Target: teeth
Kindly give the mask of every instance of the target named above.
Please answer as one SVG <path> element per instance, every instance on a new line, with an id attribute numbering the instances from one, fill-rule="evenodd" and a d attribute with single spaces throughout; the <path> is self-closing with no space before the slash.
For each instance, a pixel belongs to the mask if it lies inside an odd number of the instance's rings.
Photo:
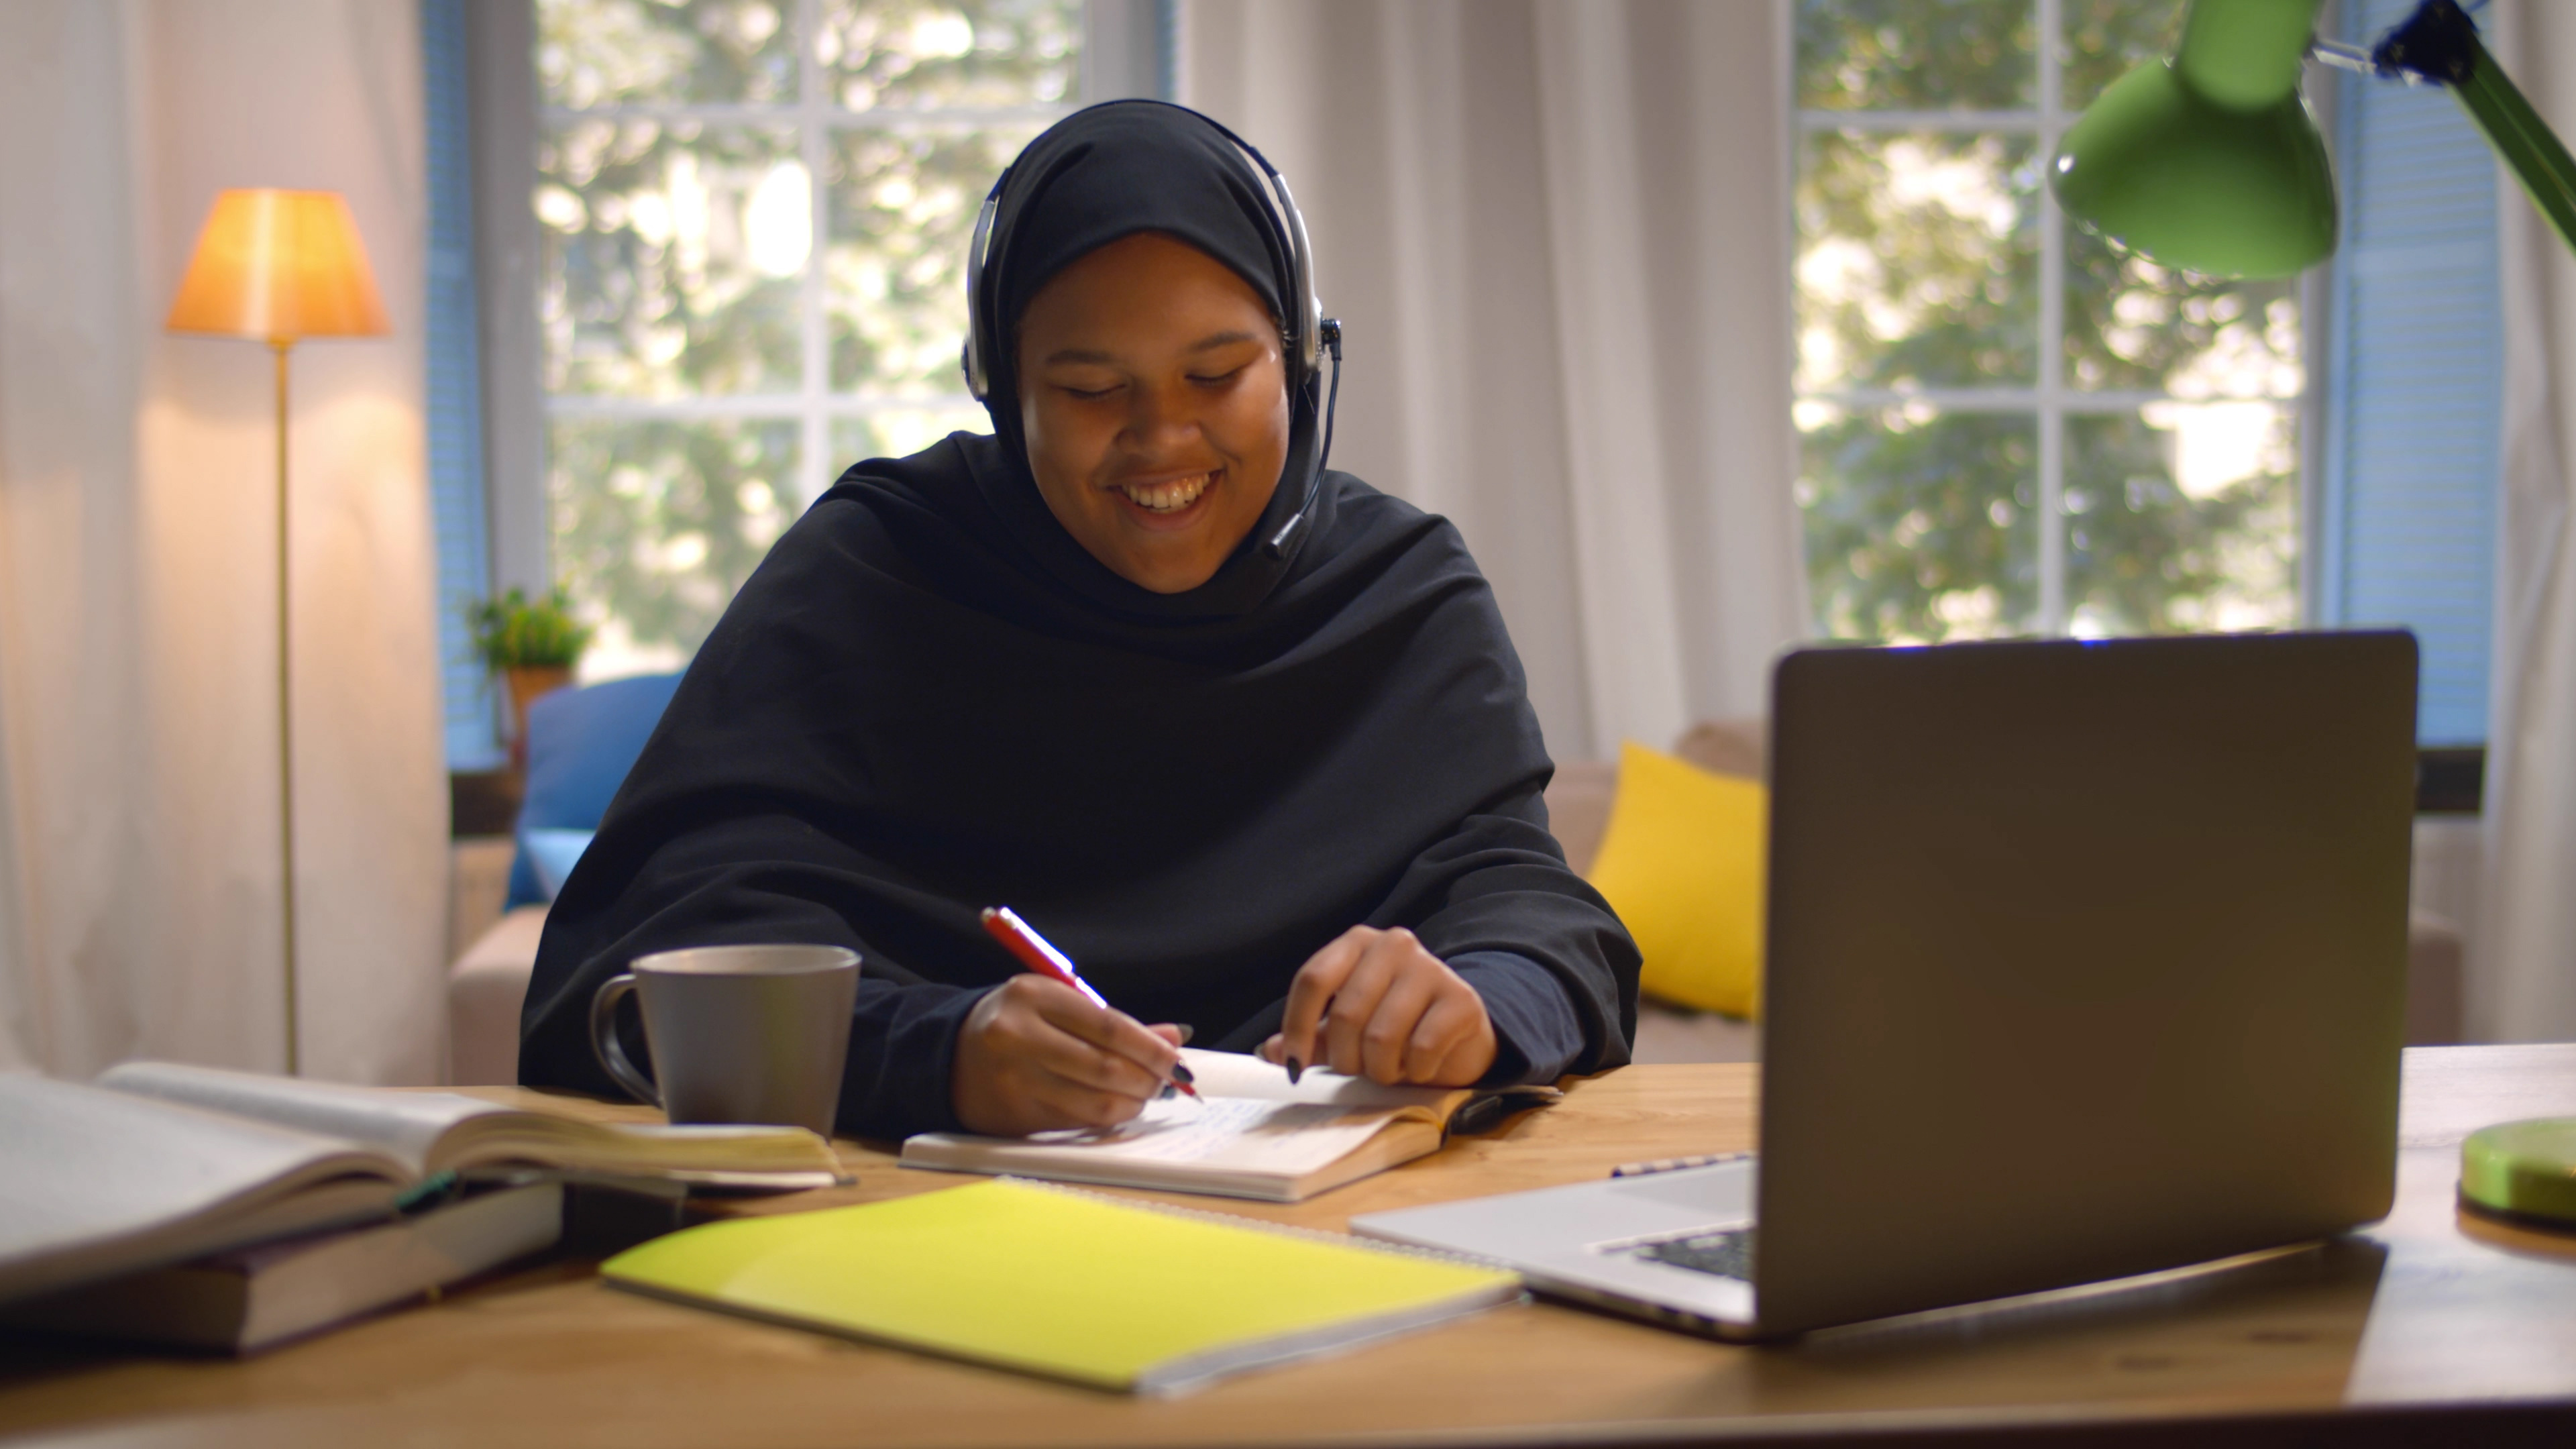
<path id="1" fill-rule="evenodd" d="M 1196 501 L 1213 481 L 1214 473 L 1203 473 L 1189 477 L 1151 485 L 1121 487 L 1118 491 L 1141 507 L 1153 512 L 1176 512 L 1189 506 Z"/>

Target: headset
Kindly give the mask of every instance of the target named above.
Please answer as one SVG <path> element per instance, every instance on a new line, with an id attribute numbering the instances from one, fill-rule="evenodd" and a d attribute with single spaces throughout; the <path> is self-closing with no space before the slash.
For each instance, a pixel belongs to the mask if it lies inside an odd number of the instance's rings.
<path id="1" fill-rule="evenodd" d="M 1318 374 L 1327 353 L 1333 365 L 1321 443 L 1296 512 L 1260 546 L 1265 557 L 1284 558 L 1314 505 L 1331 448 L 1342 365 L 1342 323 L 1324 316 L 1314 284 L 1312 253 L 1306 226 L 1282 175 L 1257 150 L 1222 125 L 1199 116 L 1232 143 L 1271 205 L 1274 225 L 1289 245 L 1294 295 L 1290 300 L 1283 338 L 1289 362 L 1289 394 L 1293 401 Z M 993 319 L 987 316 L 982 287 L 998 205 L 1015 165 L 1004 170 L 984 199 L 971 239 L 967 270 L 968 326 L 961 362 L 968 389 L 979 402 L 989 400 L 988 347 L 1000 344 L 998 337 L 986 341 Z"/>

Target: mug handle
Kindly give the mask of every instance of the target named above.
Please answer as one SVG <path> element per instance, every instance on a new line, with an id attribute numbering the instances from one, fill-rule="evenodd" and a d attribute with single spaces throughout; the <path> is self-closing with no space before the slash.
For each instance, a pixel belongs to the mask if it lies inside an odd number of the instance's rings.
<path id="1" fill-rule="evenodd" d="M 595 1057 L 617 1084 L 638 1100 L 659 1108 L 663 1103 L 655 1084 L 641 1074 L 625 1053 L 615 1029 L 614 1010 L 620 999 L 637 989 L 637 977 L 631 973 L 622 973 L 604 982 L 594 996 L 590 1013 L 590 1031 Z"/>

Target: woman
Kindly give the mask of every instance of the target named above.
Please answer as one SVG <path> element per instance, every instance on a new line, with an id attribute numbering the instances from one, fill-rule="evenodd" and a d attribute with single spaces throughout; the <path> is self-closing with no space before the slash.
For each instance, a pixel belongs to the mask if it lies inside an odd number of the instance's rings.
<path id="1" fill-rule="evenodd" d="M 1453 528 L 1322 464 L 1298 226 L 1229 132 L 1176 105 L 1122 101 L 1077 112 L 1034 141 L 998 186 L 967 363 L 995 435 L 958 434 L 914 457 L 858 464 L 779 541 L 706 643 L 550 916 L 523 1017 L 522 1081 L 609 1091 L 586 1040 L 586 1009 L 599 983 L 646 951 L 722 942 L 809 941 L 851 945 L 864 959 L 839 1125 L 871 1137 L 941 1129 L 1012 1133 L 1126 1121 L 1163 1086 L 1183 1040 L 1398 1082 L 1536 1081 L 1623 1064 L 1633 1026 L 1637 953 L 1610 910 L 1563 862 L 1540 798 L 1551 769 L 1493 598 Z M 985 905 L 1009 905 L 1074 958 L 1117 1011 L 1016 967 L 977 924 Z"/>

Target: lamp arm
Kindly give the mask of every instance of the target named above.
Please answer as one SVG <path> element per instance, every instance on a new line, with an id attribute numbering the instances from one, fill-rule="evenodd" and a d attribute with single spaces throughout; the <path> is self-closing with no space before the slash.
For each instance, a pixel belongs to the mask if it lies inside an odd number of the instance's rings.
<path id="1" fill-rule="evenodd" d="M 2308 57 L 2330 67 L 2362 74 L 2377 74 L 2378 68 L 2369 49 L 2323 37 L 2316 37 L 2311 40 Z"/>
<path id="2" fill-rule="evenodd" d="M 2448 85 L 2471 119 L 2571 251 L 2576 251 L 2576 160 L 2479 41 L 2474 24 L 2454 0 L 2426 0 L 2413 16 L 2387 35 L 2371 54 L 2379 74 Z"/>
<path id="3" fill-rule="evenodd" d="M 2484 49 L 2478 46 L 2470 80 L 2455 88 L 2464 108 L 2571 250 L 2576 250 L 2576 162 L 2555 134 Z"/>

